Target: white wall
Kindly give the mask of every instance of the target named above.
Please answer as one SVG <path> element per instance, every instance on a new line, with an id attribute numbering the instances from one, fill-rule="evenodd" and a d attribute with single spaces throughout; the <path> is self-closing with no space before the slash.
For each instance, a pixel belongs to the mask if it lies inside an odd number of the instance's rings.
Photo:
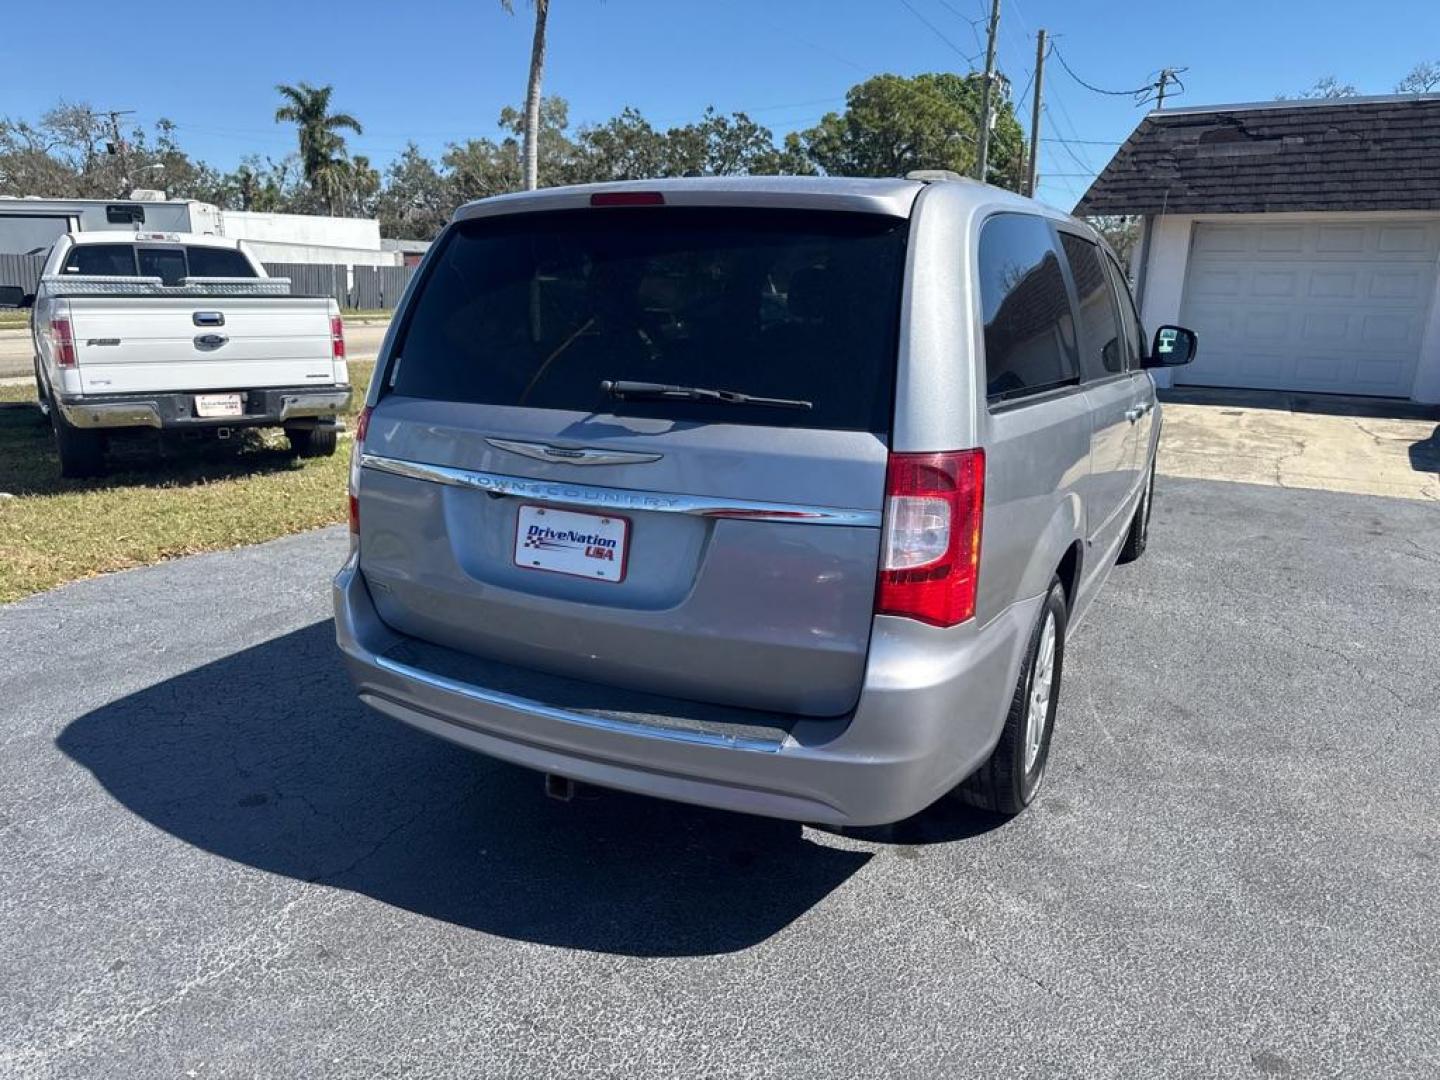
<path id="1" fill-rule="evenodd" d="M 235 238 L 298 245 L 317 245 L 325 247 L 348 248 L 377 252 L 381 249 L 379 223 L 376 219 L 348 218 L 226 210 L 222 212 L 224 235 Z"/>
<path id="2" fill-rule="evenodd" d="M 1150 245 L 1145 255 L 1146 263 L 1141 309 L 1142 320 L 1149 330 L 1163 323 L 1179 323 L 1193 226 L 1198 222 L 1223 222 L 1232 224 L 1250 222 L 1314 221 L 1317 217 L 1379 219 L 1414 219 L 1434 216 L 1432 212 L 1411 212 L 1398 211 L 1348 215 L 1308 213 L 1169 215 L 1149 219 Z M 1412 396 L 1418 402 L 1440 405 L 1440 275 L 1437 275 L 1436 294 L 1432 301 L 1422 344 Z M 1158 386 L 1172 385 L 1173 373 L 1161 369 L 1154 372 Z"/>
<path id="3" fill-rule="evenodd" d="M 398 252 L 297 243 L 284 243 L 255 240 L 244 240 L 243 246 L 262 262 L 320 263 L 377 266 L 403 266 L 403 255 Z"/>
<path id="4" fill-rule="evenodd" d="M 1181 308 L 1194 217 L 1187 215 L 1167 215 L 1151 219 L 1149 223 L 1149 240 L 1141 303 L 1141 318 L 1146 328 L 1153 333 L 1155 327 L 1164 324 L 1178 324 Z M 1163 369 L 1153 371 L 1157 385 L 1168 386 L 1172 385 L 1173 372 Z"/>

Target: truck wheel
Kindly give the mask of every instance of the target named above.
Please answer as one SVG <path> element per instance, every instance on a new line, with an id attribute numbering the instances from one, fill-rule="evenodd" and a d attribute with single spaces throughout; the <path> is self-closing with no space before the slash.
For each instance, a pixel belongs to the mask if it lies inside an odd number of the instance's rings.
<path id="1" fill-rule="evenodd" d="M 998 743 L 987 762 L 956 789 L 955 794 L 966 803 L 994 813 L 1016 815 L 1032 801 L 1043 780 L 1053 730 L 1063 666 L 1067 612 L 1064 588 L 1057 576 L 1051 582 L 1030 639 L 1016 690 Z"/>
<path id="2" fill-rule="evenodd" d="M 338 443 L 338 425 L 332 422 L 319 424 L 312 427 L 286 427 L 285 432 L 292 452 L 302 457 L 322 457 L 331 456 L 336 452 Z"/>
<path id="3" fill-rule="evenodd" d="M 104 435 L 99 431 L 76 428 L 66 420 L 60 410 L 51 401 L 49 410 L 59 458 L 61 476 L 68 478 L 82 478 L 100 476 L 104 471 Z"/>
<path id="4" fill-rule="evenodd" d="M 1135 561 L 1145 552 L 1148 541 L 1148 532 L 1153 502 L 1153 494 L 1155 478 L 1155 466 L 1152 461 L 1146 482 L 1142 490 L 1141 501 L 1137 508 L 1128 533 L 1118 557 L 1118 562 L 1125 563 Z"/>

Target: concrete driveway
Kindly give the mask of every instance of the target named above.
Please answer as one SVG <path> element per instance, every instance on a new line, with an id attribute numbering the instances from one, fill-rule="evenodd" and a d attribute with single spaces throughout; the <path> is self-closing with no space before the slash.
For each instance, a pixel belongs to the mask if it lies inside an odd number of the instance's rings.
<path id="1" fill-rule="evenodd" d="M 1440 501 L 1440 408 L 1371 399 L 1235 390 L 1214 391 L 1189 389 L 1164 391 L 1164 434 L 1158 468 L 1169 475 Z"/>
<path id="2" fill-rule="evenodd" d="M 1051 771 L 1038 805 L 1008 824 L 942 805 L 896 828 L 846 835 L 600 792 L 565 806 L 544 800 L 538 776 L 465 753 L 367 712 L 354 703 L 333 649 L 326 584 L 347 543 L 336 529 L 77 584 L 0 610 L 0 1074 L 9 1077 L 573 1077 L 1436 1077 L 1440 1068 L 1440 842 L 1435 612 L 1440 609 L 1440 533 L 1427 503 L 1162 478 L 1149 554 L 1117 572 L 1071 647 Z"/>

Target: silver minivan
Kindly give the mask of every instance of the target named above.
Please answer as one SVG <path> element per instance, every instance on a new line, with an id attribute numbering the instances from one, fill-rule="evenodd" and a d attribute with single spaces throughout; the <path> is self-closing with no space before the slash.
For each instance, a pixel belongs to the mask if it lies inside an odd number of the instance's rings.
<path id="1" fill-rule="evenodd" d="M 830 825 L 880 824 L 905 818 L 950 792 L 991 811 L 1013 815 L 1033 799 L 1045 771 L 1068 638 L 1115 564 L 1145 550 L 1160 419 L 1150 367 L 1188 362 L 1197 344 L 1189 330 L 1164 326 L 1146 343 L 1120 265 L 1085 223 L 989 185 L 929 177 L 917 179 L 708 178 L 562 188 L 482 200 L 461 208 L 428 253 L 392 323 L 356 433 L 350 497 L 351 555 L 334 583 L 337 636 L 363 702 L 460 745 L 544 772 L 556 792 L 579 781 L 705 805 Z"/>

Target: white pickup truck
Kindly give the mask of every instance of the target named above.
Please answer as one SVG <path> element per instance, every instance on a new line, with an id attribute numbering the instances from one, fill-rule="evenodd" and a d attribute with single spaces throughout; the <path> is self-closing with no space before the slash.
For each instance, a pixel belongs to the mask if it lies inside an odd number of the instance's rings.
<path id="1" fill-rule="evenodd" d="M 38 396 L 54 428 L 63 476 L 85 476 L 103 473 L 108 438 L 129 429 L 181 429 L 224 438 L 243 427 L 282 426 L 293 452 L 308 457 L 335 453 L 338 416 L 350 396 L 341 314 L 333 297 L 290 296 L 288 279 L 268 279 L 263 268 L 232 238 L 171 233 L 96 233 L 68 234 L 56 243 L 45 262 L 37 294 L 27 295 L 14 286 L 0 287 L 0 307 L 31 307 Z"/>

